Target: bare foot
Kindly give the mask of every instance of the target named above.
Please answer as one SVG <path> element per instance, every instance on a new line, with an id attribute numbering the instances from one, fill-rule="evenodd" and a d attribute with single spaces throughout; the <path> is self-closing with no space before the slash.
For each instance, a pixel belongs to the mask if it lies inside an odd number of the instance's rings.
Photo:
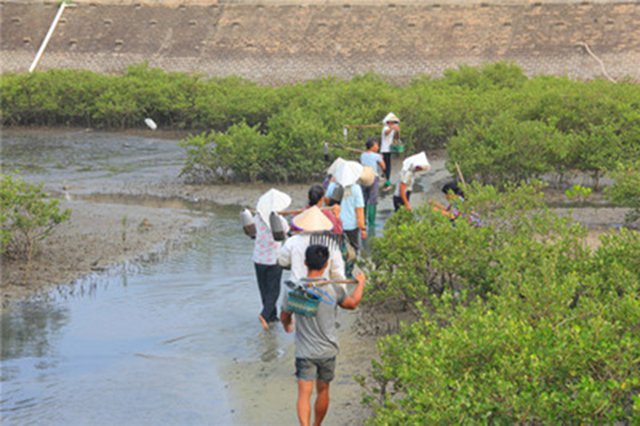
<path id="1" fill-rule="evenodd" d="M 266 320 L 260 315 L 259 314 L 258 318 L 262 325 L 263 329 L 268 330 L 269 328 L 269 326 Z"/>

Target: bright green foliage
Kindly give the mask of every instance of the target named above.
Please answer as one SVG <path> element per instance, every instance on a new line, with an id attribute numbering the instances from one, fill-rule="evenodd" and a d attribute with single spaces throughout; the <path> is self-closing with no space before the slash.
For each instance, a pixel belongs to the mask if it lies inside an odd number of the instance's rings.
<path id="1" fill-rule="evenodd" d="M 29 262 L 37 247 L 37 242 L 46 238 L 52 234 L 56 226 L 70 218 L 70 210 L 60 211 L 58 199 L 47 199 L 47 194 L 42 191 L 43 183 L 36 185 L 25 183 L 20 177 L 12 175 L 2 175 L 0 182 L 0 194 L 1 214 L 0 219 L 2 243 L 1 254 L 11 256 L 25 256 Z"/>
<path id="2" fill-rule="evenodd" d="M 459 135 L 451 139 L 448 146 L 450 168 L 454 162 L 459 162 L 463 175 L 475 178 L 483 183 L 495 183 L 507 181 L 518 181 L 540 176 L 545 173 L 553 171 L 565 157 L 567 152 L 565 140 L 554 128 L 544 123 L 535 121 L 517 121 L 513 116 L 501 115 L 491 122 L 479 122 L 468 126 Z"/>
<path id="3" fill-rule="evenodd" d="M 632 211 L 627 215 L 626 220 L 629 223 L 640 220 L 640 160 L 627 166 L 621 165 L 617 167 L 616 171 L 612 173 L 612 177 L 616 182 L 605 190 L 606 196 L 613 202 L 621 206 L 632 208 Z"/>
<path id="4" fill-rule="evenodd" d="M 260 170 L 235 175 L 237 179 L 262 179 L 271 181 L 308 180 L 323 168 L 320 162 L 323 142 L 339 142 L 361 149 L 369 136 L 380 137 L 380 127 L 352 129 L 346 142 L 342 141 L 342 126 L 379 124 L 390 110 L 401 118 L 401 139 L 407 153 L 446 147 L 451 158 L 459 162 L 465 175 L 474 176 L 485 182 L 517 181 L 549 173 L 564 174 L 576 170 L 592 174 L 596 188 L 602 176 L 614 168 L 618 161 L 640 158 L 640 85 L 625 81 L 614 84 L 607 81 L 581 82 L 559 77 L 541 76 L 527 78 L 518 66 L 506 63 L 495 63 L 477 67 L 461 66 L 456 70 L 447 70 L 440 80 L 418 75 L 405 85 L 396 85 L 370 72 L 347 81 L 329 77 L 283 87 L 261 86 L 238 77 L 206 78 L 198 74 L 168 73 L 144 64 L 127 67 L 123 75 L 103 75 L 77 70 L 55 70 L 25 74 L 4 74 L 1 82 L 0 101 L 3 125 L 63 125 L 105 128 L 144 127 L 144 118 L 150 117 L 163 129 L 182 129 L 197 134 L 215 131 L 216 139 L 226 132 L 239 132 L 234 126 L 246 125 L 269 140 L 268 161 L 260 161 Z M 239 150 L 227 156 L 222 170 L 238 169 L 234 163 L 243 161 Z M 331 157 L 358 158 L 356 153 L 332 148 Z M 202 168 L 207 169 L 210 161 L 204 154 Z M 192 163 L 185 166 L 185 175 L 195 169 Z M 226 179 L 215 173 L 208 173 L 210 179 Z M 188 176 L 196 181 L 204 176 Z"/>
<path id="5" fill-rule="evenodd" d="M 584 202 L 585 199 L 592 193 L 592 189 L 584 186 L 580 184 L 575 184 L 565 192 L 568 199 L 573 200 L 571 199 L 576 199 L 580 202 Z"/>
<path id="6" fill-rule="evenodd" d="M 250 127 L 244 123 L 232 126 L 226 133 L 222 133 L 217 136 L 215 140 L 215 145 L 211 152 L 217 161 L 217 165 L 221 168 L 230 167 L 230 171 L 238 178 L 255 182 L 266 169 L 271 161 L 270 143 L 268 136 L 261 134 L 256 127 Z"/>
<path id="7" fill-rule="evenodd" d="M 602 239 L 602 245 L 593 251 L 583 245 L 585 230 L 551 214 L 544 206 L 537 186 L 520 186 L 500 191 L 490 188 L 470 187 L 467 202 L 483 214 L 483 228 L 469 228 L 461 216 L 453 227 L 443 215 L 425 209 L 404 213 L 385 226 L 385 235 L 375 243 L 372 299 L 400 298 L 420 312 L 420 318 L 397 334 L 379 340 L 380 362 L 374 362 L 375 388 L 370 388 L 366 400 L 374 402 L 375 414 L 372 424 L 535 423 L 592 423 L 639 422 L 640 418 L 640 235 L 624 229 Z M 435 292 L 427 279 L 413 269 L 441 276 L 442 288 Z M 393 256 L 395 264 L 381 262 L 385 255 Z M 421 248 L 412 250 L 412 244 L 419 244 Z"/>
<path id="8" fill-rule="evenodd" d="M 567 218 L 556 217 L 545 205 L 540 182 L 534 182 L 530 185 L 508 185 L 499 191 L 493 186 L 472 185 L 467 188 L 467 201 L 457 206 L 463 213 L 453 224 L 447 216 L 432 209 L 429 203 L 410 212 L 402 209 L 386 222 L 384 237 L 373 240 L 371 258 L 373 272 L 371 278 L 375 285 L 370 288 L 369 300 L 386 300 L 394 298 L 410 303 L 430 301 L 430 295 L 466 291 L 469 297 L 485 297 L 496 290 L 496 277 L 504 266 L 496 259 L 509 253 L 515 243 L 525 250 L 543 238 L 552 241 L 564 236 L 568 241 L 570 236 L 575 239 L 584 235 L 583 228 L 569 227 Z M 522 258 L 509 257 L 509 262 L 518 262 L 525 265 L 534 259 L 523 254 Z M 481 217 L 483 226 L 476 228 L 467 215 L 472 213 Z"/>
<path id="9" fill-rule="evenodd" d="M 187 175 L 191 181 L 198 183 L 201 182 L 214 181 L 224 175 L 223 171 L 218 170 L 218 162 L 214 150 L 215 145 L 213 143 L 215 136 L 215 132 L 202 133 L 195 136 L 191 136 L 181 141 L 179 145 L 186 150 L 186 163 L 182 170 L 181 175 Z"/>

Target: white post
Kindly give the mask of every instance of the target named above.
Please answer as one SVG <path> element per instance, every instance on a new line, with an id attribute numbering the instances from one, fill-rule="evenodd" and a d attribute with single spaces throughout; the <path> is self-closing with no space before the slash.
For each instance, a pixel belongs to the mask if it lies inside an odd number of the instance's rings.
<path id="1" fill-rule="evenodd" d="M 63 0 L 51 26 L 42 43 L 39 50 L 36 55 L 28 71 L 29 73 L 33 72 L 46 48 L 47 45 L 59 21 L 66 6 L 66 2 Z"/>

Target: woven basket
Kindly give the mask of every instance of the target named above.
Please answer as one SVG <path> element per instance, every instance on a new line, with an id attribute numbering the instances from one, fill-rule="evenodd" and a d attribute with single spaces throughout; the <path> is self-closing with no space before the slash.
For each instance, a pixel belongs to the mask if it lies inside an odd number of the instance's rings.
<path id="1" fill-rule="evenodd" d="M 318 311 L 321 300 L 316 296 L 309 292 L 301 288 L 297 288 L 294 290 L 289 291 L 288 309 L 291 312 L 306 316 L 317 316 Z"/>

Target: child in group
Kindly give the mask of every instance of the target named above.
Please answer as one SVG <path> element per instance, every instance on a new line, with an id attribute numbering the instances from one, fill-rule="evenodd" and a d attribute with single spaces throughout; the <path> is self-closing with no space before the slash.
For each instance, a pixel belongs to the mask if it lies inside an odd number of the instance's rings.
<path id="1" fill-rule="evenodd" d="M 329 386 L 335 375 L 336 357 L 339 352 L 336 326 L 337 306 L 349 310 L 356 309 L 362 298 L 366 277 L 361 272 L 356 275 L 357 285 L 352 294 L 348 294 L 343 284 L 322 285 L 322 290 L 336 304 L 320 303 L 315 317 L 292 312 L 289 307 L 289 296 L 286 292 L 279 318 L 286 332 L 291 334 L 295 317 L 295 355 L 296 377 L 298 381 L 298 393 L 297 408 L 298 418 L 301 425 L 309 425 L 311 420 L 311 398 L 315 384 L 317 396 L 314 406 L 314 425 L 320 425 L 328 412 L 329 404 Z M 321 280 L 328 265 L 329 251 L 325 245 L 311 245 L 305 250 L 306 279 L 301 280 L 303 284 Z"/>
<path id="2" fill-rule="evenodd" d="M 375 174 L 375 178 L 373 182 L 370 186 L 362 186 L 362 190 L 365 203 L 365 216 L 368 226 L 375 226 L 375 220 L 377 209 L 379 190 L 379 179 L 378 174 L 380 169 L 385 170 L 386 168 L 386 164 L 381 154 L 378 153 L 379 146 L 377 138 L 370 137 L 366 143 L 366 147 L 367 151 L 361 154 L 360 161 L 363 166 L 368 166 L 372 168 Z"/>

